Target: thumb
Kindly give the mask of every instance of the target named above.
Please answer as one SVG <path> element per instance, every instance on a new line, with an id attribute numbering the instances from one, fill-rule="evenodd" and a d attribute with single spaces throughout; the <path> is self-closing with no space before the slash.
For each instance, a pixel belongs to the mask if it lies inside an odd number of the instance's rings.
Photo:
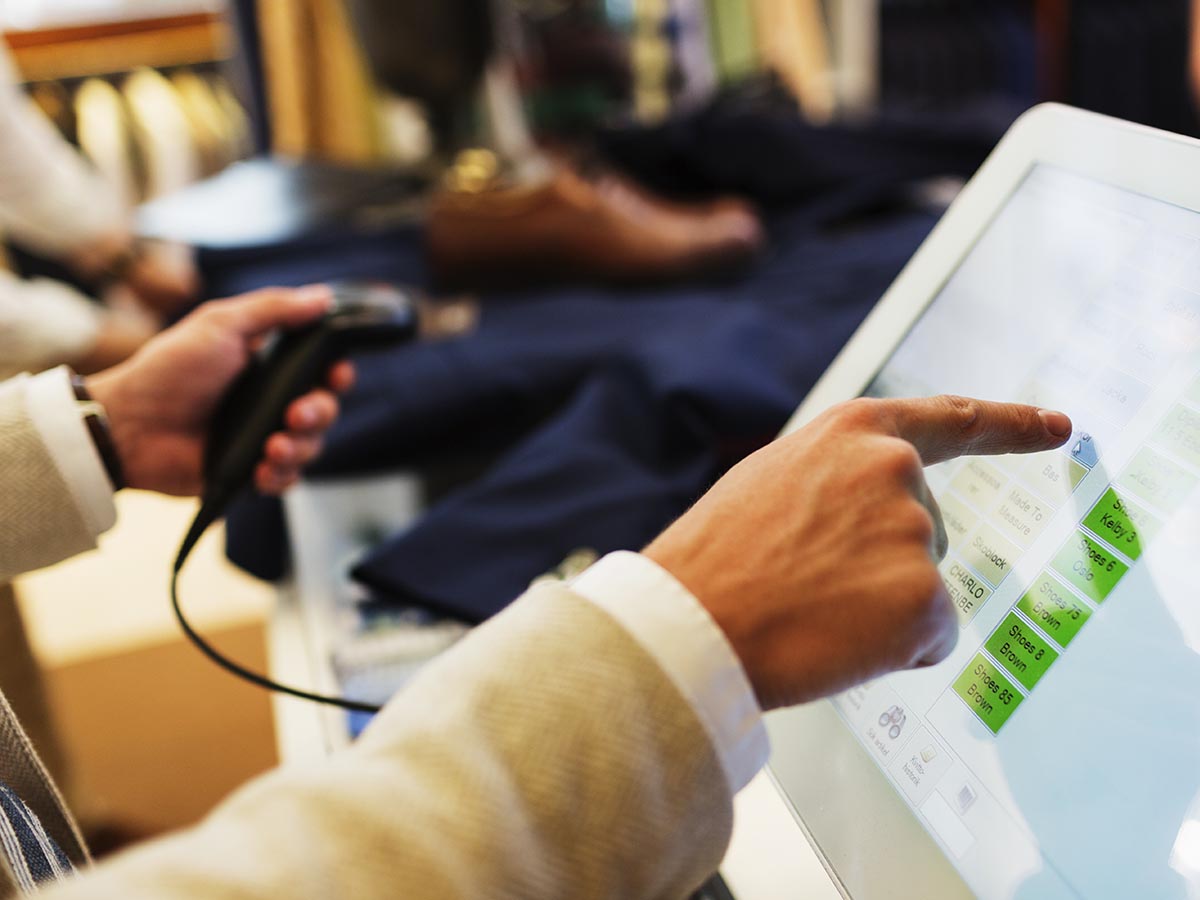
<path id="1" fill-rule="evenodd" d="M 300 288 L 268 288 L 217 303 L 215 313 L 221 317 L 223 326 L 228 327 L 246 339 L 252 339 L 278 328 L 296 328 L 313 322 L 330 309 L 333 302 L 333 290 L 325 285 L 312 285 Z"/>

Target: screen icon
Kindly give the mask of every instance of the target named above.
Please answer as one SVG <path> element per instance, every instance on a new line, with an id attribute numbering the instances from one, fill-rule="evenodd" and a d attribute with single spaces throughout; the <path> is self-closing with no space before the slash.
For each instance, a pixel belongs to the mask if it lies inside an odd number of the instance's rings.
<path id="1" fill-rule="evenodd" d="M 889 739 L 895 740 L 899 738 L 906 722 L 906 714 L 904 708 L 898 705 L 893 705 L 879 717 L 878 723 L 880 727 L 886 728 Z"/>

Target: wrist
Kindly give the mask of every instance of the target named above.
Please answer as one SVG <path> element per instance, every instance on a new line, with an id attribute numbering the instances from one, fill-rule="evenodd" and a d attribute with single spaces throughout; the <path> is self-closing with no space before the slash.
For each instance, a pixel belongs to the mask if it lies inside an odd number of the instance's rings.
<path id="1" fill-rule="evenodd" d="M 713 743 L 734 794 L 746 785 L 767 760 L 768 744 L 761 711 L 743 665 L 719 627 L 699 601 L 674 575 L 643 553 L 619 552 L 607 555 L 572 581 L 570 589 L 604 609 L 642 646 L 671 679 L 697 715 Z"/>
<path id="2" fill-rule="evenodd" d="M 123 466 L 114 443 L 106 409 L 91 393 L 84 378 L 77 374 L 72 374 L 71 381 L 76 400 L 83 416 L 83 420 L 115 492 L 126 485 Z"/>
<path id="3" fill-rule="evenodd" d="M 688 591 L 704 609 L 723 635 L 740 663 L 763 709 L 771 708 L 765 703 L 764 692 L 757 676 L 756 661 L 737 613 L 742 604 L 737 602 L 723 602 L 728 595 L 738 596 L 741 592 L 729 590 L 726 585 L 728 574 L 725 566 L 707 567 L 705 550 L 709 545 L 708 541 L 701 542 L 677 540 L 672 532 L 691 523 L 677 523 L 662 536 L 642 551 L 642 555 L 668 573 Z"/>
<path id="4" fill-rule="evenodd" d="M 84 378 L 77 377 L 76 382 L 93 401 L 105 410 L 107 421 L 107 438 L 111 448 L 110 452 L 112 464 L 116 469 L 116 478 L 110 467 L 110 475 L 116 487 L 139 487 L 136 462 L 141 430 L 132 411 L 132 405 L 126 401 L 121 385 L 120 366 L 100 374 Z M 111 462 L 98 442 L 98 447 L 107 469 Z"/>

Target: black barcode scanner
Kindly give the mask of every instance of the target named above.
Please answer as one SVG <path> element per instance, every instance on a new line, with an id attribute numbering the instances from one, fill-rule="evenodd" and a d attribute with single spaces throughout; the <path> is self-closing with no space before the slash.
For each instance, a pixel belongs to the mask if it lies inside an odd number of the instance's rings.
<path id="1" fill-rule="evenodd" d="M 230 387 L 213 417 L 204 463 L 205 489 L 200 509 L 180 549 L 172 574 L 171 593 L 176 616 L 186 635 L 213 661 L 238 675 L 264 687 L 312 700 L 371 712 L 377 707 L 286 687 L 245 669 L 220 655 L 197 634 L 184 617 L 178 601 L 177 580 L 185 560 L 208 527 L 221 516 L 232 499 L 252 483 L 255 468 L 263 456 L 265 443 L 272 433 L 285 429 L 286 408 L 297 398 L 319 386 L 334 363 L 354 353 L 397 346 L 413 339 L 417 333 L 417 311 L 415 297 L 389 286 L 335 285 L 332 309 L 313 324 L 279 333 L 258 355 Z"/>
<path id="2" fill-rule="evenodd" d="M 335 287 L 333 306 L 320 320 L 306 327 L 279 333 L 273 342 L 254 360 L 228 390 L 213 418 L 206 451 L 204 507 L 213 506 L 218 517 L 232 497 L 250 483 L 257 464 L 262 458 L 267 437 L 283 428 L 286 409 L 291 402 L 322 384 L 331 365 L 356 352 L 392 347 L 412 339 L 417 331 L 414 301 L 408 295 L 389 287 Z"/>

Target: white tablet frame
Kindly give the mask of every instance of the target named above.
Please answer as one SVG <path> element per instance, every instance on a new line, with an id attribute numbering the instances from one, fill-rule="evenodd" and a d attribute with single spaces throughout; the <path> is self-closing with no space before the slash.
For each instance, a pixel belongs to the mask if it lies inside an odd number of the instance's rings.
<path id="1" fill-rule="evenodd" d="M 972 896 L 955 870 L 826 700 L 767 716 L 772 739 L 771 770 L 737 801 L 733 844 L 721 869 L 736 900 L 805 896 L 813 885 L 811 859 L 814 848 L 838 892 L 858 900 Z M 1200 211 L 1200 141 L 1056 104 L 1042 104 L 1022 115 L 960 194 L 782 431 L 795 431 L 834 404 L 861 395 L 1033 167 L 1042 163 L 1195 211 Z M 778 782 L 801 783 L 812 779 L 807 795 L 785 794 Z M 761 838 L 764 828 L 772 830 L 770 841 Z M 803 871 L 808 884 L 795 883 Z M 780 847 L 791 847 L 794 852 L 781 855 Z"/>

